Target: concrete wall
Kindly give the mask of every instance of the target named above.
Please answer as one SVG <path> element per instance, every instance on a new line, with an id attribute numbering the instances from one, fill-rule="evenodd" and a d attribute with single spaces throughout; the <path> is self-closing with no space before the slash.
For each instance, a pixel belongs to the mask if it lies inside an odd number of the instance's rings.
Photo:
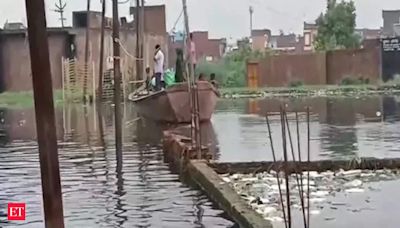
<path id="1" fill-rule="evenodd" d="M 2 91 L 24 91 L 32 89 L 31 66 L 30 64 L 29 45 L 27 38 L 24 33 L 16 33 L 14 34 L 0 34 L 2 37 L 0 57 L 1 63 L 0 75 L 3 87 Z M 61 57 L 67 55 L 67 45 L 68 37 L 67 33 L 61 32 L 63 33 L 49 33 L 48 39 L 49 41 L 49 47 L 51 68 L 53 88 L 58 89 L 62 87 Z"/>
<path id="2" fill-rule="evenodd" d="M 258 87 L 269 86 L 276 87 L 283 86 L 287 86 L 292 82 L 300 81 L 307 85 L 339 84 L 345 77 L 357 79 L 361 78 L 365 79 L 369 79 L 370 83 L 375 83 L 379 81 L 380 77 L 380 59 L 379 48 L 373 46 L 372 48 L 355 50 L 342 50 L 326 52 L 301 54 L 296 55 L 292 54 L 285 54 L 270 56 L 258 61 L 258 77 L 255 79 L 252 72 L 248 72 L 248 86 L 252 85 L 254 88 L 254 79 L 257 83 Z M 247 63 L 254 68 L 254 62 Z"/>

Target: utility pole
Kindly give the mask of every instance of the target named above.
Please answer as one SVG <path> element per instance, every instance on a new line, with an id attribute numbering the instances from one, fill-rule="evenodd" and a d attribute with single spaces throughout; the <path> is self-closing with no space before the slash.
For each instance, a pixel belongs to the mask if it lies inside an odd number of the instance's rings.
<path id="1" fill-rule="evenodd" d="M 63 29 L 64 27 L 64 23 L 66 19 L 65 17 L 64 19 L 64 12 L 66 7 L 66 3 L 63 3 L 63 0 L 59 0 L 58 5 L 56 2 L 55 4 L 55 8 L 57 8 L 53 11 L 59 13 L 60 15 L 61 25 Z"/>
<path id="2" fill-rule="evenodd" d="M 27 15 L 31 66 L 34 96 L 37 136 L 39 151 L 43 200 L 45 223 L 45 228 L 64 228 L 62 196 L 59 167 L 57 143 L 57 137 L 55 123 L 55 116 L 53 99 L 52 82 L 50 66 L 48 41 L 44 0 L 25 0 Z"/>
<path id="3" fill-rule="evenodd" d="M 85 47 L 85 68 L 83 84 L 83 101 L 86 102 L 87 89 L 87 85 L 89 66 L 88 64 L 89 60 L 89 49 L 90 23 L 90 6 L 91 0 L 87 0 L 86 22 L 86 28 Z"/>
<path id="4" fill-rule="evenodd" d="M 120 27 L 118 9 L 118 0 L 113 0 L 113 51 L 114 61 L 113 59 L 114 67 L 114 93 L 115 115 L 115 137 L 117 161 L 122 155 L 122 140 L 121 107 L 121 82 L 120 59 L 120 41 L 119 39 Z"/>
<path id="5" fill-rule="evenodd" d="M 250 19 L 250 38 L 252 37 L 253 25 L 253 16 L 254 10 L 252 6 L 249 7 Z"/>
<path id="6" fill-rule="evenodd" d="M 100 48 L 99 67 L 98 87 L 97 92 L 98 99 L 97 99 L 101 104 L 102 100 L 103 90 L 103 85 L 104 59 L 104 53 L 105 25 L 105 20 L 106 4 L 106 0 L 102 0 L 102 10 L 101 29 L 101 33 Z"/>

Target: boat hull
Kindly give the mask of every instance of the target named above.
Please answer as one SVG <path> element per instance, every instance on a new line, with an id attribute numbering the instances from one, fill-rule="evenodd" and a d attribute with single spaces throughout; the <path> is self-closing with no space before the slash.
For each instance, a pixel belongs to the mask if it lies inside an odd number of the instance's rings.
<path id="1" fill-rule="evenodd" d="M 188 91 L 188 87 L 187 83 L 180 83 L 162 91 L 154 93 L 153 94 L 137 98 L 128 98 L 133 102 L 139 113 L 145 117 L 159 122 L 178 123 L 191 123 L 191 113 L 190 97 Z M 200 122 L 202 122 L 210 120 L 215 109 L 218 97 L 218 93 L 212 84 L 206 82 L 197 82 L 199 107 Z"/>

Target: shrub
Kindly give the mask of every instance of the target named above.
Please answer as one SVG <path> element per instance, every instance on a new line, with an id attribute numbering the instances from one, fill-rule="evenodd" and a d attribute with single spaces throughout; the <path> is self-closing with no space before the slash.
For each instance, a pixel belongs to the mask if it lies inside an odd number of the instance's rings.
<path id="1" fill-rule="evenodd" d="M 295 88 L 300 87 L 304 85 L 303 81 L 297 80 L 299 81 L 292 81 L 289 83 L 289 87 Z"/>

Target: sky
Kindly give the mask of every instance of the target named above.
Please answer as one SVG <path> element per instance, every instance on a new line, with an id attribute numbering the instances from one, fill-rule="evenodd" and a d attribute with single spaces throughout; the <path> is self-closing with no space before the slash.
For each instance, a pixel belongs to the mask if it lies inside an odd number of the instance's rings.
<path id="1" fill-rule="evenodd" d="M 316 19 L 319 14 L 326 9 L 326 0 L 213 0 L 187 0 L 190 26 L 191 31 L 208 30 L 211 38 L 219 38 L 224 37 L 230 39 L 235 39 L 248 36 L 250 32 L 250 25 L 249 6 L 253 6 L 254 10 L 253 19 L 253 29 L 259 29 L 267 28 L 271 29 L 273 34 L 278 34 L 281 29 L 286 33 L 290 32 L 301 33 L 303 28 L 303 21 L 312 22 Z M 400 9 L 400 0 L 354 0 L 357 8 L 357 26 L 360 28 L 377 28 L 381 27 L 383 23 L 382 16 L 382 9 L 389 10 Z M 10 22 L 22 22 L 26 25 L 25 0 L 0 0 L 0 28 L 7 20 Z M 146 0 L 146 4 L 150 5 L 159 4 L 166 4 L 167 18 L 167 29 L 171 30 L 178 18 L 182 9 L 182 0 Z M 66 11 L 67 19 L 67 24 L 71 26 L 71 19 L 72 11 L 86 10 L 86 0 L 62 0 L 67 2 L 67 7 Z M 58 14 L 53 11 L 55 2 L 60 0 L 45 0 L 47 12 L 46 13 L 48 26 L 59 26 L 60 22 L 58 18 Z M 136 1 L 128 0 L 128 3 L 120 5 L 120 16 L 129 16 L 129 6 Z M 92 10 L 101 11 L 101 6 L 100 0 L 92 0 Z M 183 17 L 178 22 L 176 27 L 177 31 L 183 28 Z M 111 17 L 111 0 L 107 0 L 108 8 L 107 15 Z"/>

